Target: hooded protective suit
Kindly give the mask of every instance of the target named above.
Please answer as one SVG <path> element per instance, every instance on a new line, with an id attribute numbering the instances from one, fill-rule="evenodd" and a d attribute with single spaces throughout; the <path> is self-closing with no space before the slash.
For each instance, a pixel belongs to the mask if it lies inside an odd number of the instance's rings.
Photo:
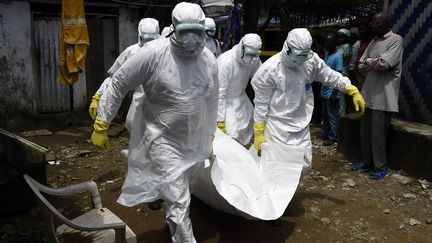
<path id="1" fill-rule="evenodd" d="M 171 29 L 169 26 L 165 26 L 167 27 L 164 27 L 161 33 L 161 37 L 163 38 L 167 38 L 165 37 L 170 34 L 172 30 Z"/>
<path id="2" fill-rule="evenodd" d="M 145 18 L 140 21 L 138 28 L 139 32 L 139 43 L 141 47 L 153 40 L 159 38 L 159 23 L 156 19 L 150 18 Z M 132 131 L 132 127 L 134 118 L 136 114 L 138 106 L 144 102 L 145 93 L 141 85 L 136 88 L 132 98 L 131 104 L 128 111 L 126 119 L 125 126 L 130 133 Z M 137 111 L 139 112 L 142 110 Z"/>
<path id="3" fill-rule="evenodd" d="M 158 20 L 151 18 L 144 18 L 139 21 L 138 27 L 138 42 L 135 44 L 130 46 L 123 51 L 115 61 L 111 68 L 108 71 L 109 76 L 111 76 L 119 69 L 122 64 L 126 62 L 126 60 L 135 54 L 140 48 L 147 43 L 159 37 L 159 24 Z"/>
<path id="4" fill-rule="evenodd" d="M 215 36 L 216 34 L 216 25 L 213 19 L 211 18 L 205 18 L 205 27 L 207 35 L 205 41 L 205 47 L 209 49 L 215 56 L 216 58 L 220 56 L 222 52 L 221 49 L 219 41 L 217 40 Z"/>
<path id="5" fill-rule="evenodd" d="M 189 213 L 190 195 L 189 184 L 193 177 L 194 172 L 211 153 L 212 149 L 212 137 L 216 128 L 218 93 L 217 66 L 216 60 L 211 52 L 204 48 L 204 35 L 198 40 L 199 45 L 194 49 L 186 48 L 184 43 L 178 40 L 177 32 L 168 38 L 160 38 L 147 44 L 125 63 L 121 67 L 112 77 L 113 82 L 108 83 L 105 102 L 100 104 L 97 121 L 102 124 L 102 130 L 106 127 L 106 121 L 111 121 L 119 109 L 122 99 L 128 91 L 142 85 L 146 95 L 144 99 L 145 108 L 142 112 L 142 117 L 135 117 L 133 131 L 134 136 L 130 143 L 128 159 L 128 173 L 118 203 L 127 206 L 132 206 L 145 202 L 151 202 L 157 199 L 163 199 L 166 204 L 166 219 L 170 229 L 173 242 L 196 242 L 194 238 Z M 173 28 L 180 28 L 180 23 L 204 28 L 204 14 L 198 4 L 180 3 L 174 9 L 172 13 Z M 108 142 L 105 132 L 100 129 L 91 137 L 94 143 L 102 146 Z M 134 126 L 139 120 L 140 126 Z"/>
<path id="6" fill-rule="evenodd" d="M 100 87 L 97 91 L 94 97 L 99 101 L 106 88 L 107 83 L 111 82 L 111 77 L 121 66 L 129 58 L 135 54 L 143 45 L 159 36 L 159 23 L 156 19 L 150 18 L 144 18 L 139 22 L 138 29 L 138 43 L 137 43 L 126 48 L 117 58 L 111 67 L 108 71 L 109 77 L 106 78 Z M 125 124 L 126 128 L 130 131 L 131 124 L 131 120 L 133 119 L 135 108 L 138 104 L 137 102 L 143 98 L 140 98 L 144 95 L 141 87 L 138 87 L 135 92 L 132 101 Z M 95 110 L 89 112 L 95 114 L 91 116 L 94 116 L 96 115 L 98 104 L 96 101 L 94 105 L 92 101 L 91 109 L 93 104 Z"/>
<path id="7" fill-rule="evenodd" d="M 255 102 L 254 118 L 255 122 L 266 122 L 264 133 L 267 140 L 272 142 L 283 143 L 288 145 L 301 146 L 305 147 L 304 162 L 302 174 L 303 176 L 310 172 L 312 160 L 312 148 L 309 129 L 309 125 L 313 111 L 314 105 L 314 99 L 311 84 L 314 80 L 321 80 L 324 85 L 329 85 L 343 91 L 350 85 L 350 80 L 328 67 L 325 63 L 317 54 L 312 52 L 309 58 L 303 62 L 297 62 L 288 56 L 288 49 L 310 50 L 312 43 L 312 38 L 307 29 L 302 28 L 290 31 L 281 51 L 269 59 L 258 69 L 251 82 L 255 95 L 254 104 Z"/>
<path id="8" fill-rule="evenodd" d="M 261 38 L 256 34 L 246 34 L 241 40 L 239 44 L 235 45 L 232 49 L 224 53 L 217 59 L 219 78 L 219 95 L 218 118 L 218 122 L 224 122 L 226 131 L 228 135 L 244 145 L 248 144 L 253 134 L 253 106 L 245 91 L 247 84 L 261 65 L 259 57 L 254 57 L 250 63 L 244 60 L 245 56 L 244 49 L 245 45 L 260 51 L 262 45 Z"/>
<path id="9" fill-rule="evenodd" d="M 159 34 L 160 30 L 159 23 L 156 19 L 150 18 L 144 18 L 140 20 L 138 27 L 138 40 L 141 47 L 146 43 L 153 40 L 158 38 L 160 36 Z"/>

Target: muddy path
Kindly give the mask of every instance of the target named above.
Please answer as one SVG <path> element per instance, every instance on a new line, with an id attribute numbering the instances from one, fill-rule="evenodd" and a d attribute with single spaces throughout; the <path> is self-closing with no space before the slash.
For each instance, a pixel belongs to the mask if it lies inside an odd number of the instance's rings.
<path id="1" fill-rule="evenodd" d="M 287 210 L 286 215 L 282 217 L 280 226 L 272 226 L 268 222 L 247 220 L 235 215 L 230 215 L 211 208 L 193 197 L 191 205 L 191 217 L 197 241 L 209 243 L 218 242 L 272 242 L 276 243 L 283 242 L 432 242 L 432 185 L 427 181 L 405 176 L 403 171 L 393 171 L 391 175 L 380 181 L 370 180 L 367 173 L 350 172 L 350 165 L 355 159 L 337 152 L 336 147 L 323 147 L 320 138 L 320 127 L 311 127 L 314 147 L 313 172 L 301 181 L 296 193 Z M 47 165 L 48 183 L 55 188 L 93 179 L 98 185 L 104 205 L 125 221 L 138 236 L 138 242 L 161 243 L 170 241 L 169 231 L 164 221 L 164 210 L 152 211 L 145 204 L 130 208 L 124 207 L 116 203 L 127 169 L 127 160 L 120 154 L 121 150 L 127 148 L 128 134 L 119 130 L 110 139 L 110 149 L 100 150 L 89 143 L 90 127 L 70 127 L 46 136 L 32 136 L 26 138 L 50 149 L 57 159 L 57 164 Z M 0 218 L 0 242 L 44 242 L 40 211 L 36 207 L 15 217 Z M 91 205 L 89 195 L 82 194 L 71 197 L 52 200 L 58 209 L 68 217 L 72 218 L 90 209 Z"/>

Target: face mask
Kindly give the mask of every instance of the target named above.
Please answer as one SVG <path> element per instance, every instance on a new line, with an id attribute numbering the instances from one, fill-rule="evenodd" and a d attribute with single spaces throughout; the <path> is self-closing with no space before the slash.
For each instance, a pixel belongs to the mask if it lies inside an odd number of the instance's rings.
<path id="1" fill-rule="evenodd" d="M 244 56 L 242 59 L 244 63 L 249 64 L 253 61 L 254 57 L 250 56 Z"/>
<path id="2" fill-rule="evenodd" d="M 200 46 L 202 42 L 192 34 L 191 33 L 190 37 L 185 40 L 179 43 L 187 50 L 190 51 L 197 50 Z"/>
<path id="3" fill-rule="evenodd" d="M 261 53 L 260 49 L 259 49 L 252 47 L 244 45 L 242 46 L 243 50 L 243 54 L 244 56 L 248 56 L 249 54 L 249 56 L 258 57 L 262 54 Z"/>
<path id="4" fill-rule="evenodd" d="M 141 33 L 143 34 L 139 35 L 139 45 L 142 46 L 146 43 L 156 39 L 160 36 L 157 34 Z"/>
<path id="5" fill-rule="evenodd" d="M 261 52 L 260 50 L 252 47 L 243 45 L 242 47 L 243 51 L 242 53 L 242 57 L 241 57 L 244 63 L 248 64 L 252 63 L 252 61 L 260 56 Z"/>
<path id="6" fill-rule="evenodd" d="M 192 51 L 198 49 L 203 41 L 205 37 L 205 33 L 204 26 L 200 24 L 194 23 L 196 24 L 188 24 L 184 23 L 186 24 L 179 24 L 179 25 L 175 27 L 175 31 L 176 41 L 188 51 Z"/>
<path id="7" fill-rule="evenodd" d="M 292 62 L 297 65 L 301 65 L 302 64 L 313 56 L 313 52 L 309 49 L 299 49 L 292 47 L 288 47 L 287 54 L 287 55 L 291 62 Z"/>

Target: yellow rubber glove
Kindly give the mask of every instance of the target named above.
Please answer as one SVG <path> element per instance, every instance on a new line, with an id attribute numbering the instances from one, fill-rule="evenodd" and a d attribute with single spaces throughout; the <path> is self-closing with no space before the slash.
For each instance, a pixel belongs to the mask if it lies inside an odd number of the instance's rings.
<path id="1" fill-rule="evenodd" d="M 356 111 L 359 111 L 359 108 L 361 113 L 364 113 L 365 109 L 365 102 L 362 96 L 359 91 L 354 85 L 350 85 L 345 89 L 345 93 L 353 97 L 353 101 L 355 108 Z"/>
<path id="2" fill-rule="evenodd" d="M 94 130 L 92 135 L 91 138 L 92 143 L 97 146 L 101 148 L 107 148 L 108 146 L 108 140 L 107 131 L 109 127 L 109 122 L 99 117 L 96 117 L 94 125 Z"/>
<path id="3" fill-rule="evenodd" d="M 217 122 L 217 127 L 222 131 L 225 133 L 226 133 L 225 122 Z"/>
<path id="4" fill-rule="evenodd" d="M 90 115 L 93 120 L 96 118 L 97 114 L 98 103 L 100 99 L 101 95 L 102 94 L 96 93 L 92 98 L 92 100 L 88 110 Z"/>
<path id="5" fill-rule="evenodd" d="M 259 151 L 261 150 L 261 146 L 266 140 L 264 133 L 266 122 L 264 121 L 254 122 L 254 145 L 257 151 Z"/>

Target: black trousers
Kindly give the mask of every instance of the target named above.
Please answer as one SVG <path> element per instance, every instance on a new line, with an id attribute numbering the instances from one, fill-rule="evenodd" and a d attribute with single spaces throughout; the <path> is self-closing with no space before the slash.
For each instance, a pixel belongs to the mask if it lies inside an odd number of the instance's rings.
<path id="1" fill-rule="evenodd" d="M 361 120 L 361 146 L 362 158 L 364 162 L 373 163 L 374 167 L 380 169 L 386 166 L 387 160 L 387 156 L 386 152 L 387 146 L 387 134 L 390 123 L 391 117 L 395 112 L 388 112 L 384 111 L 374 110 L 367 108 Z"/>

